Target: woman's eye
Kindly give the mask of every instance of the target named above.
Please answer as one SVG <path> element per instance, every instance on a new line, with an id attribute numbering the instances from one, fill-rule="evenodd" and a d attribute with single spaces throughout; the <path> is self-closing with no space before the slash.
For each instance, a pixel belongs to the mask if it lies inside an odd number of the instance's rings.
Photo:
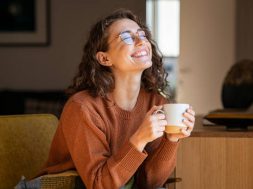
<path id="1" fill-rule="evenodd" d="M 127 39 L 131 38 L 131 35 L 129 34 L 124 34 L 123 36 L 122 34 L 122 39 Z"/>
<path id="2" fill-rule="evenodd" d="M 140 31 L 142 32 L 138 32 L 139 37 L 147 38 L 146 37 L 146 35 L 144 31 Z"/>
<path id="3" fill-rule="evenodd" d="M 129 39 L 133 37 L 130 36 L 127 36 L 123 37 L 123 39 Z"/>

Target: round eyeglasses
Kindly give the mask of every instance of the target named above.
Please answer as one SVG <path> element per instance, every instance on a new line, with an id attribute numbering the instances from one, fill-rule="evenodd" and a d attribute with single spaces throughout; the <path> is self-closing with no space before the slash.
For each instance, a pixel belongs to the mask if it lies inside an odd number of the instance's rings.
<path id="1" fill-rule="evenodd" d="M 129 45 L 135 44 L 134 43 L 136 39 L 137 36 L 140 40 L 148 41 L 147 36 L 146 38 L 146 34 L 144 30 L 139 29 L 136 33 L 134 33 L 130 31 L 124 31 L 119 34 L 115 39 L 119 37 L 120 37 L 123 42 Z M 110 43 L 114 40 L 113 38 L 113 40 L 108 43 Z"/>

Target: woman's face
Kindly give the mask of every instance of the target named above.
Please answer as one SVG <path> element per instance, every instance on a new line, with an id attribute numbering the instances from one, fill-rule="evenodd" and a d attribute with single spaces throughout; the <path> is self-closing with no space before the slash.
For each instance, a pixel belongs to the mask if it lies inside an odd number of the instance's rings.
<path id="1" fill-rule="evenodd" d="M 132 20 L 128 19 L 121 19 L 116 21 L 108 28 L 109 36 L 108 38 L 109 50 L 106 52 L 108 60 L 113 71 L 117 70 L 121 72 L 141 72 L 148 68 L 152 66 L 152 51 L 150 42 L 145 38 L 145 34 L 138 24 Z M 134 36 L 134 40 L 132 40 L 131 35 Z"/>

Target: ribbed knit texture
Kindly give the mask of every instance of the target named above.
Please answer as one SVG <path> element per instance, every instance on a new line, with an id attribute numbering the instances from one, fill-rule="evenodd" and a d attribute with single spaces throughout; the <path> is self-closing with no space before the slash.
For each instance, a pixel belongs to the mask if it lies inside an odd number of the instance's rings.
<path id="1" fill-rule="evenodd" d="M 126 184 L 131 177 L 135 175 L 135 182 L 139 189 L 152 189 L 161 186 L 169 176 L 175 167 L 176 152 L 178 144 L 170 141 L 162 137 L 148 144 L 143 152 L 140 152 L 128 141 L 141 124 L 147 112 L 155 105 L 161 105 L 167 102 L 161 95 L 150 93 L 141 90 L 136 104 L 132 111 L 125 111 L 118 107 L 112 100 L 112 98 L 106 99 L 98 97 L 94 98 L 89 95 L 86 91 L 79 92 L 69 99 L 64 108 L 51 148 L 48 160 L 44 168 L 39 175 L 50 173 L 56 173 L 71 169 L 76 169 L 88 189 L 118 189 Z"/>

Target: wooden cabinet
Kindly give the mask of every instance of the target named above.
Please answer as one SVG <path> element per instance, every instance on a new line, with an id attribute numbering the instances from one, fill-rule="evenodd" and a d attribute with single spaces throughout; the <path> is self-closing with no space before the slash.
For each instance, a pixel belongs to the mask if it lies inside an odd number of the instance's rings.
<path id="1" fill-rule="evenodd" d="M 226 131 L 224 127 L 203 127 L 202 125 L 198 125 L 196 129 L 189 138 L 182 140 L 179 148 L 177 160 L 177 165 L 175 173 L 176 177 L 181 177 L 182 181 L 176 184 L 176 189 L 253 189 L 253 130 L 243 131 Z"/>

